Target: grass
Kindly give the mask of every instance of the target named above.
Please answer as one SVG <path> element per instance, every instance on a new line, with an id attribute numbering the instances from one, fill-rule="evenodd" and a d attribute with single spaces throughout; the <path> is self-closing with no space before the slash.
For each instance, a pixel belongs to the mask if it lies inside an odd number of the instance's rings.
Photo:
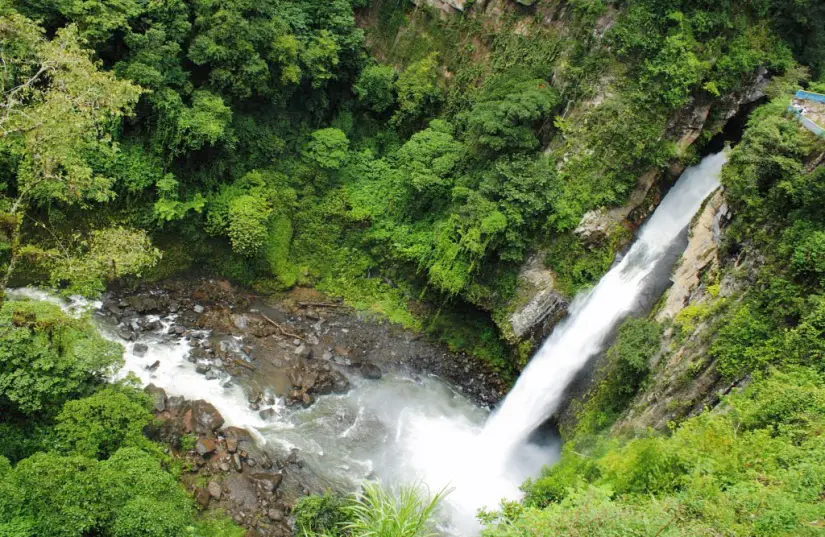
<path id="1" fill-rule="evenodd" d="M 350 521 L 344 525 L 344 529 L 354 537 L 435 537 L 438 533 L 435 528 L 434 518 L 442 501 L 449 493 L 450 489 L 443 489 L 431 497 L 419 485 L 404 486 L 395 490 L 372 483 L 365 486 L 362 494 L 357 497 L 356 501 L 346 508 Z"/>

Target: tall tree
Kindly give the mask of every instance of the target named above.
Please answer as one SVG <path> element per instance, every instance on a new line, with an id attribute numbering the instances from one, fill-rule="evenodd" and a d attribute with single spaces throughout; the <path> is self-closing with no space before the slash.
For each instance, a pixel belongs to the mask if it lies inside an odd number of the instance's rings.
<path id="1" fill-rule="evenodd" d="M 0 211 L 7 254 L 4 273 L 0 278 L 0 293 L 7 286 L 24 246 L 22 232 L 24 219 L 30 209 L 47 204 L 83 205 L 94 202 L 106 202 L 113 197 L 112 180 L 96 172 L 90 163 L 92 156 L 113 155 L 117 148 L 112 133 L 121 118 L 130 113 L 142 90 L 133 83 L 116 79 L 112 73 L 102 71 L 90 52 L 84 48 L 76 27 L 72 26 L 59 30 L 51 41 L 45 38 L 42 30 L 32 21 L 13 11 L 7 11 L 0 16 L 0 153 L 0 161 L 8 174 L 8 181 L 0 184 Z"/>

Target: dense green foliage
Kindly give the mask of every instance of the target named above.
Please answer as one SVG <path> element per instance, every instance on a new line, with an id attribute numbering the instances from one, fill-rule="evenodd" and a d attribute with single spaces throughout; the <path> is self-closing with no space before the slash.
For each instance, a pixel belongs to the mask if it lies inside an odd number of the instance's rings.
<path id="1" fill-rule="evenodd" d="M 193 508 L 193 501 L 167 467 L 170 461 L 161 448 L 143 436 L 152 421 L 149 397 L 129 384 L 106 385 L 105 376 L 122 363 L 122 347 L 104 339 L 87 319 L 72 318 L 53 303 L 6 300 L 0 310 L 0 462 L 0 535 L 19 537 L 84 537 L 94 535 L 114 537 L 149 537 L 234 535 L 224 519 L 198 519 Z"/>
<path id="2" fill-rule="evenodd" d="M 68 400 L 90 395 L 106 377 L 122 364 L 122 349 L 118 344 L 107 341 L 94 329 L 89 321 L 68 317 L 57 305 L 43 302 L 6 301 L 0 309 L 0 409 L 5 413 L 19 413 L 27 415 L 48 414 L 57 412 Z"/>
<path id="3" fill-rule="evenodd" d="M 777 0 L 709 3 L 641 0 L 616 4 L 615 23 L 602 36 L 592 28 L 609 7 L 605 2 L 576 2 L 562 31 L 506 13 L 494 31 L 481 14 L 442 20 L 379 0 L 367 6 L 347 0 L 263 1 L 86 2 L 12 2 L 2 10 L 4 124 L 0 144 L 2 183 L 0 258 L 8 279 L 39 283 L 95 295 L 113 278 L 167 274 L 198 262 L 266 292 L 308 283 L 414 327 L 440 331 L 443 317 L 460 324 L 468 305 L 497 313 L 514 295 L 515 270 L 530 249 L 549 246 L 548 259 L 566 293 L 589 284 L 605 270 L 620 243 L 585 248 L 569 235 L 587 209 L 622 202 L 643 172 L 664 168 L 678 153 L 670 142 L 669 121 L 689 101 L 716 102 L 750 84 L 760 67 L 774 74 L 794 69 L 800 60 L 821 76 L 822 9 L 814 3 Z M 473 337 L 462 344 L 503 364 L 500 342 Z M 356 27 L 356 10 L 379 21 L 366 28 L 370 44 L 384 63 L 368 58 L 364 31 Z M 147 237 L 163 245 L 162 259 Z M 470 323 L 490 322 L 481 314 Z"/>

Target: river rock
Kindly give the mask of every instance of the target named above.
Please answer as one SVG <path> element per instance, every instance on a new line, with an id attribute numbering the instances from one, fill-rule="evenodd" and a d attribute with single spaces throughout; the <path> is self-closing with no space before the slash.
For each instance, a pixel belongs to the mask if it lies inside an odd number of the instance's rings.
<path id="1" fill-rule="evenodd" d="M 240 330 L 244 330 L 248 327 L 249 323 L 249 319 L 247 315 L 243 314 L 231 314 L 230 318 L 233 324 L 236 328 Z"/>
<path id="2" fill-rule="evenodd" d="M 222 489 L 220 485 L 217 481 L 212 480 L 208 484 L 207 488 L 209 493 L 212 498 L 216 500 L 220 500 L 222 493 Z"/>
<path id="3" fill-rule="evenodd" d="M 133 354 L 139 357 L 143 357 L 148 351 L 148 345 L 141 343 L 134 343 L 132 350 Z"/>
<path id="4" fill-rule="evenodd" d="M 362 363 L 360 369 L 360 371 L 363 377 L 372 380 L 377 380 L 381 378 L 382 374 L 381 369 L 377 366 L 373 364 L 369 363 Z"/>
<path id="5" fill-rule="evenodd" d="M 213 369 L 209 369 L 205 374 L 206 381 L 207 380 L 215 380 L 219 378 L 219 374 Z"/>
<path id="6" fill-rule="evenodd" d="M 269 509 L 267 513 L 268 518 L 272 521 L 274 522 L 278 522 L 283 521 L 284 517 L 283 513 L 279 510 L 275 509 Z"/>
<path id="7" fill-rule="evenodd" d="M 136 339 L 136 335 L 127 327 L 119 327 L 116 331 L 119 337 L 127 341 L 133 341 Z"/>
<path id="8" fill-rule="evenodd" d="M 144 390 L 150 397 L 152 401 L 153 409 L 157 412 L 162 412 L 166 410 L 167 396 L 165 390 L 153 384 L 149 384 Z"/>
<path id="9" fill-rule="evenodd" d="M 193 307 L 194 312 L 198 314 L 202 314 L 204 311 L 204 307 L 201 305 L 198 304 L 194 306 Z"/>
<path id="10" fill-rule="evenodd" d="M 198 363 L 195 368 L 197 373 L 202 374 L 206 374 L 211 368 L 212 367 L 208 364 L 204 363 Z"/>
<path id="11" fill-rule="evenodd" d="M 148 371 L 152 372 L 158 369 L 160 365 L 160 361 L 156 359 L 153 363 L 146 367 Z"/>
<path id="12" fill-rule="evenodd" d="M 141 327 L 143 332 L 148 332 L 160 329 L 162 325 L 160 321 L 156 320 L 145 321 Z"/>
<path id="13" fill-rule="evenodd" d="M 274 474 L 257 473 L 251 475 L 250 478 L 254 480 L 263 491 L 269 493 L 273 493 L 281 483 L 283 479 L 283 475 L 278 473 Z"/>
<path id="14" fill-rule="evenodd" d="M 204 456 L 209 454 L 215 451 L 217 447 L 215 441 L 211 439 L 207 438 L 200 438 L 195 445 L 195 449 L 199 455 Z"/>
<path id="15" fill-rule="evenodd" d="M 142 295 L 134 295 L 136 296 L 131 296 L 126 299 L 129 305 L 139 313 L 143 314 L 148 313 L 159 313 L 168 303 L 168 298 L 162 296 Z"/>
<path id="16" fill-rule="evenodd" d="M 224 419 L 221 414 L 217 411 L 213 405 L 203 400 L 198 400 L 193 402 L 191 408 L 193 417 L 195 421 L 195 431 L 201 434 L 208 434 L 221 428 L 224 423 Z"/>
<path id="17" fill-rule="evenodd" d="M 234 467 L 237 472 L 242 472 L 243 467 L 242 466 L 241 458 L 239 453 L 234 453 L 232 456 L 232 462 Z"/>
<path id="18" fill-rule="evenodd" d="M 259 416 L 265 421 L 271 419 L 275 414 L 275 410 L 271 408 L 267 408 L 265 409 L 264 409 L 259 412 Z"/>

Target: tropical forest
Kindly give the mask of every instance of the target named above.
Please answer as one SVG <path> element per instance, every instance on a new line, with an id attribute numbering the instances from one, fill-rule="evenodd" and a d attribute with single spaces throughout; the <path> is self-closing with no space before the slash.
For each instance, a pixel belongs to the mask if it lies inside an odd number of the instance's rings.
<path id="1" fill-rule="evenodd" d="M 0 537 L 825 537 L 825 1 L 815 0 L 0 0 Z"/>

